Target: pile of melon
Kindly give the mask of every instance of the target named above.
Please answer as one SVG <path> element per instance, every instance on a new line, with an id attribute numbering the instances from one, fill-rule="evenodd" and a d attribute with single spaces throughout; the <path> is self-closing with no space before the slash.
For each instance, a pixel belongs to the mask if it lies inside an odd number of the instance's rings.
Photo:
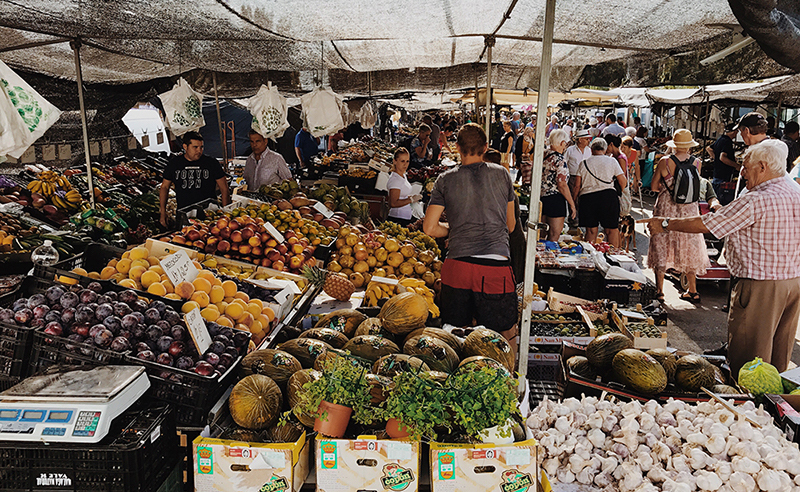
<path id="1" fill-rule="evenodd" d="M 725 384 L 725 379 L 721 370 L 704 358 L 695 354 L 690 354 L 679 357 L 665 349 L 653 349 L 645 351 L 634 349 L 631 339 L 620 333 L 610 333 L 596 338 L 586 346 L 585 356 L 577 355 L 568 358 L 566 365 L 571 373 L 593 381 L 599 377 L 604 382 L 616 381 L 639 393 L 653 395 L 663 392 L 670 386 L 670 391 L 697 393 L 706 388 L 716 393 L 729 394 L 738 394 L 742 391 Z"/>
<path id="2" fill-rule="evenodd" d="M 237 427 L 231 431 L 231 436 L 257 437 L 260 441 L 294 437 L 297 432 L 282 432 L 283 425 L 278 425 L 281 415 L 292 410 L 291 429 L 302 432 L 303 428 L 314 428 L 314 416 L 293 410 L 301 399 L 305 384 L 320 377 L 323 361 L 346 354 L 357 359 L 368 370 L 365 376 L 371 388 L 372 404 L 377 406 L 386 399 L 394 376 L 403 371 L 430 371 L 434 376 L 443 378 L 461 368 L 477 368 L 488 365 L 513 373 L 515 355 L 502 335 L 489 329 L 477 328 L 462 340 L 445 330 L 425 326 L 428 311 L 425 303 L 412 298 L 396 296 L 384 305 L 378 317 L 372 318 L 352 309 L 337 310 L 318 319 L 314 326 L 299 333 L 299 337 L 281 343 L 276 349 L 261 349 L 250 353 L 242 361 L 240 373 L 242 379 L 235 385 L 229 399 L 230 414 Z"/>

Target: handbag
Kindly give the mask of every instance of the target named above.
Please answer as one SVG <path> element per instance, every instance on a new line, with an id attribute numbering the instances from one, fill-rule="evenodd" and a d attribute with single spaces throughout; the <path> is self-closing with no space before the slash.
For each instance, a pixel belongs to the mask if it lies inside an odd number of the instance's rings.
<path id="1" fill-rule="evenodd" d="M 581 164 L 585 167 L 591 176 L 596 180 L 604 184 L 613 184 L 614 189 L 618 197 L 622 195 L 623 190 L 618 180 L 612 177 L 612 181 L 605 181 L 600 179 L 590 170 L 586 164 L 586 159 Z"/>

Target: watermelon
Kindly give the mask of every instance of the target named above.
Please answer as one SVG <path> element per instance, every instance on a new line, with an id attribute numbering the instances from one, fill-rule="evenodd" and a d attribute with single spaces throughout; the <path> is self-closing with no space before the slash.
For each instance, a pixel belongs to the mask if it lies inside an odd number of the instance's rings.
<path id="1" fill-rule="evenodd" d="M 465 340 L 463 346 L 463 352 L 465 357 L 478 356 L 483 356 L 491 358 L 502 364 L 510 372 L 514 372 L 515 355 L 506 339 L 498 332 L 485 328 L 478 328 L 468 335 Z"/>
<path id="2" fill-rule="evenodd" d="M 428 365 L 431 370 L 448 373 L 456 369 L 460 361 L 458 355 L 452 347 L 440 339 L 429 335 L 418 335 L 407 340 L 404 345 L 403 352 L 407 354 L 418 358 L 422 360 Z"/>
<path id="3" fill-rule="evenodd" d="M 668 380 L 673 381 L 677 364 L 677 357 L 672 353 L 665 349 L 658 348 L 648 350 L 646 353 L 660 363 L 665 370 Z"/>
<path id="4" fill-rule="evenodd" d="M 575 374 L 582 377 L 593 380 L 596 378 L 597 374 L 593 367 L 589 363 L 587 357 L 577 355 L 570 357 L 567 361 L 567 365 L 570 371 Z"/>
<path id="5" fill-rule="evenodd" d="M 349 352 L 354 356 L 369 360 L 371 364 L 386 355 L 400 352 L 399 347 L 391 340 L 378 335 L 361 335 L 355 337 L 346 343 L 341 349 Z"/>
<path id="6" fill-rule="evenodd" d="M 714 385 L 715 379 L 715 372 L 712 364 L 699 355 L 691 354 L 682 357 L 677 361 L 675 374 L 674 378 L 677 385 L 685 390 L 696 392 L 702 387 L 708 388 Z"/>
<path id="7" fill-rule="evenodd" d="M 667 387 L 667 376 L 663 366 L 652 357 L 637 349 L 622 349 L 613 358 L 612 365 L 615 375 L 627 386 L 636 391 L 647 394 L 658 394 Z"/>
<path id="8" fill-rule="evenodd" d="M 621 350 L 633 348 L 633 341 L 621 333 L 609 333 L 600 336 L 591 341 L 586 348 L 586 357 L 589 363 L 599 372 L 605 372 L 612 367 L 613 358 Z"/>
<path id="9" fill-rule="evenodd" d="M 757 357 L 753 360 L 745 364 L 740 368 L 738 380 L 739 386 L 745 389 L 755 396 L 761 396 L 765 394 L 780 394 L 783 389 L 783 385 L 781 377 L 776 368 L 770 364 Z"/>

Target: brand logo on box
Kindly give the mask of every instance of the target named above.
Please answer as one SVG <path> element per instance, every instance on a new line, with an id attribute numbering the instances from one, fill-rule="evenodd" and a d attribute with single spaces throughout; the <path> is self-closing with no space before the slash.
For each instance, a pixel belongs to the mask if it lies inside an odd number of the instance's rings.
<path id="1" fill-rule="evenodd" d="M 66 474 L 58 473 L 41 473 L 39 477 L 36 478 L 36 486 L 53 486 L 62 487 L 66 486 L 71 487 L 72 485 L 72 480 Z"/>
<path id="2" fill-rule="evenodd" d="M 502 492 L 519 492 L 526 491 L 533 485 L 533 481 L 531 475 L 522 473 L 515 469 L 504 471 L 502 475 L 503 482 L 500 486 Z"/>
<path id="3" fill-rule="evenodd" d="M 438 458 L 439 466 L 438 465 L 439 472 L 439 476 L 440 480 L 451 480 L 455 478 L 455 454 L 452 452 L 444 452 L 439 454 Z"/>
<path id="4" fill-rule="evenodd" d="M 322 451 L 321 460 L 323 470 L 324 469 L 337 469 L 337 443 L 333 442 L 323 442 L 320 447 Z"/>
<path id="5" fill-rule="evenodd" d="M 287 479 L 283 477 L 273 475 L 270 480 L 259 489 L 259 492 L 281 492 L 286 490 L 289 488 Z"/>
<path id="6" fill-rule="evenodd" d="M 384 466 L 383 471 L 384 475 L 381 479 L 381 481 L 385 490 L 401 491 L 407 488 L 414 480 L 414 476 L 411 470 L 403 468 L 396 464 L 391 463 Z"/>
<path id="7" fill-rule="evenodd" d="M 213 452 L 212 448 L 205 446 L 199 446 L 197 450 L 197 461 L 198 473 L 203 475 L 208 474 L 213 474 Z"/>

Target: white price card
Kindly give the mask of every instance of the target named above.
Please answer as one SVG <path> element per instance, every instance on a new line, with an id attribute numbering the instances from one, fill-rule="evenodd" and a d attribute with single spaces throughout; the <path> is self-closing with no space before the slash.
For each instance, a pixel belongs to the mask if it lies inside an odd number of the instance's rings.
<path id="1" fill-rule="evenodd" d="M 509 448 L 505 450 L 505 460 L 507 465 L 514 466 L 519 466 L 526 465 L 530 464 L 531 460 L 530 449 L 528 448 Z"/>
<path id="2" fill-rule="evenodd" d="M 403 442 L 390 441 L 386 443 L 387 447 L 387 458 L 391 460 L 410 460 L 413 456 L 413 452 L 411 443 Z"/>
<path id="3" fill-rule="evenodd" d="M 68 144 L 58 145 L 58 158 L 61 160 L 69 160 L 72 154 L 72 150 L 71 145 Z"/>
<path id="4" fill-rule="evenodd" d="M 148 147 L 150 144 L 150 139 L 149 135 L 143 135 L 142 138 L 141 142 L 143 147 Z"/>
<path id="5" fill-rule="evenodd" d="M 372 159 L 368 162 L 368 166 L 373 169 L 384 172 L 389 172 L 390 168 L 381 162 L 374 159 Z"/>
<path id="6" fill-rule="evenodd" d="M 209 333 L 204 320 L 201 315 L 199 308 L 196 308 L 184 315 L 184 320 L 199 353 L 202 354 L 206 352 L 212 343 L 212 339 Z"/>
<path id="7" fill-rule="evenodd" d="M 56 159 L 56 145 L 43 145 L 42 148 L 42 159 L 45 161 L 52 161 Z"/>
<path id="8" fill-rule="evenodd" d="M 297 285 L 294 281 L 272 278 L 264 280 L 250 279 L 245 279 L 245 281 L 252 284 L 265 289 L 276 290 L 282 290 L 288 287 L 294 295 L 298 295 L 302 294 L 302 290 Z"/>
<path id="9" fill-rule="evenodd" d="M 96 141 L 92 141 L 91 143 L 90 141 L 90 156 L 99 156 L 100 154 L 100 143 Z"/>
<path id="10" fill-rule="evenodd" d="M 333 217 L 334 213 L 327 208 L 329 207 L 325 206 L 322 202 L 318 202 L 313 205 L 313 208 L 322 214 L 327 218 L 329 218 Z"/>
<path id="11" fill-rule="evenodd" d="M 264 227 L 270 236 L 271 236 L 280 244 L 286 241 L 284 237 L 270 222 L 265 222 Z"/>
<path id="12" fill-rule="evenodd" d="M 385 277 L 375 276 L 371 276 L 371 280 L 379 283 L 383 283 L 391 285 L 397 285 L 399 281 L 397 280 L 399 279 L 393 279 Z"/>
<path id="13" fill-rule="evenodd" d="M 278 311 L 276 314 L 277 319 L 282 319 L 291 309 L 293 304 L 294 296 L 290 287 L 286 286 L 284 289 L 274 296 L 274 302 L 280 306 Z"/>
<path id="14" fill-rule="evenodd" d="M 160 260 L 160 264 L 165 273 L 175 287 L 182 282 L 190 282 L 194 281 L 198 274 L 198 270 L 192 262 L 192 261 L 184 250 L 178 250 L 177 252 Z"/>

